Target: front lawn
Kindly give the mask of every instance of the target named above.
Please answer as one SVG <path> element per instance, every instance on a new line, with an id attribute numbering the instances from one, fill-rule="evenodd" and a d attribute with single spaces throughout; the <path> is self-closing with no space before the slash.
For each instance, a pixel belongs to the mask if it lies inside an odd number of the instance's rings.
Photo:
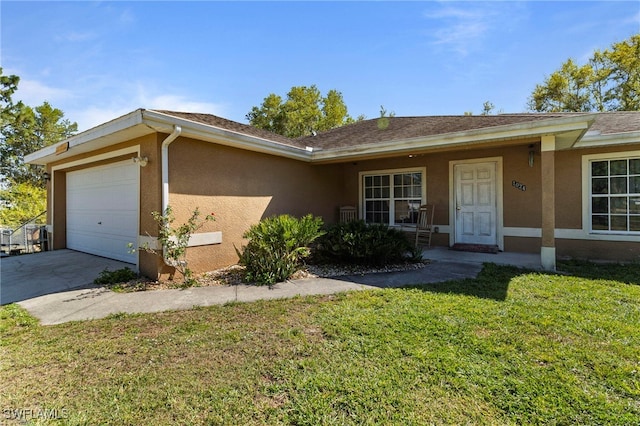
<path id="1" fill-rule="evenodd" d="M 230 305 L 156 314 L 116 315 L 105 319 L 43 327 L 16 305 L 0 307 L 0 394 L 3 421 L 23 420 L 42 421 L 47 417 L 57 417 L 61 424 L 337 424 L 488 424 L 640 424 L 640 265 L 595 267 L 566 264 L 572 275 L 535 273 L 487 264 L 478 279 L 399 289 L 354 292 L 345 294 Z"/>

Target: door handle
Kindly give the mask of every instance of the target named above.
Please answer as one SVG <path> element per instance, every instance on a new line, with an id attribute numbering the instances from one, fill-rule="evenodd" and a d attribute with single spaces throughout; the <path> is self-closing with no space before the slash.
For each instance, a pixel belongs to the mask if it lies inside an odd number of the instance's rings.
<path id="1" fill-rule="evenodd" d="M 456 208 L 457 211 L 460 211 L 461 210 L 461 206 L 458 205 Z"/>

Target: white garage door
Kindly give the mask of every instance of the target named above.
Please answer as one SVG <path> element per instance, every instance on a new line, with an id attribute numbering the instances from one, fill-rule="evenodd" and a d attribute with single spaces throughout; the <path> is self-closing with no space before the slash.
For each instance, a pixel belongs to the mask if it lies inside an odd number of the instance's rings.
<path id="1" fill-rule="evenodd" d="M 67 248 L 136 264 L 136 253 L 129 253 L 128 243 L 136 244 L 138 232 L 139 169 L 136 163 L 126 161 L 67 173 Z"/>

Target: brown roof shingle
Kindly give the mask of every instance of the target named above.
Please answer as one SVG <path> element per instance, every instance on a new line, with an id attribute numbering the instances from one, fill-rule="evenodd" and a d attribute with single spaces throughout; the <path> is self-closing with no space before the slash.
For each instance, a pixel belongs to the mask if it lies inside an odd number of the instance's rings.
<path id="1" fill-rule="evenodd" d="M 248 125 L 225 119 L 211 114 L 157 110 L 153 110 L 160 113 L 196 122 L 290 146 L 303 149 L 307 146 L 324 150 L 422 137 L 434 136 L 524 123 L 580 115 L 589 115 L 594 113 L 525 113 L 467 116 L 429 116 L 407 117 L 389 117 L 384 120 L 377 118 L 354 123 L 311 136 L 293 139 Z M 589 131 L 610 134 L 640 131 L 640 112 L 599 112 Z"/>
<path id="2" fill-rule="evenodd" d="M 514 115 L 459 116 L 389 117 L 387 126 L 384 119 L 373 119 L 355 123 L 321 133 L 316 136 L 305 137 L 296 140 L 305 145 L 325 149 L 338 148 L 413 138 L 433 136 L 496 127 L 528 122 L 557 118 L 559 115 L 547 114 L 542 115 L 532 114 L 516 114 Z"/>
<path id="3" fill-rule="evenodd" d="M 278 134 L 274 133 L 245 124 L 240 123 L 210 114 L 202 113 L 183 112 L 164 110 L 152 110 L 156 112 L 191 121 L 212 126 L 226 130 L 247 135 L 298 148 L 305 148 L 305 145 L 297 141 Z"/>

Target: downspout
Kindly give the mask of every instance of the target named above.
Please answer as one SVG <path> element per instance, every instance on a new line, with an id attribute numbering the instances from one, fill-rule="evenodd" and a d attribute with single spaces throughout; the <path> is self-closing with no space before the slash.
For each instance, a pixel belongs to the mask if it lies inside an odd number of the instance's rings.
<path id="1" fill-rule="evenodd" d="M 174 131 L 162 142 L 161 149 L 161 167 L 162 189 L 161 203 L 162 207 L 161 214 L 164 214 L 169 204 L 169 171 L 168 148 L 170 144 L 180 136 L 182 130 L 181 126 L 174 125 Z M 163 256 L 162 256 L 164 263 L 170 266 L 174 266 L 165 256 L 165 249 L 163 246 Z"/>
<path id="2" fill-rule="evenodd" d="M 165 211 L 169 204 L 169 175 L 168 146 L 180 135 L 182 130 L 181 126 L 175 125 L 173 131 L 162 143 L 161 148 L 161 152 L 162 196 L 161 200 L 162 204 L 162 215 Z"/>

